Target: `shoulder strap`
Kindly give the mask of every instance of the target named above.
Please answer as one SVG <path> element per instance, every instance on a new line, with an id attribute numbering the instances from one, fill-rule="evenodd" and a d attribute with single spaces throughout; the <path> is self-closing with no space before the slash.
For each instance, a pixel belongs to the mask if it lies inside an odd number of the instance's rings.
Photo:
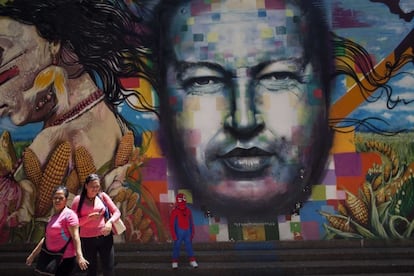
<path id="1" fill-rule="evenodd" d="M 104 215 L 107 220 L 111 217 L 109 209 L 103 197 L 101 197 L 101 196 L 99 193 L 95 196 L 97 197 L 101 200 L 105 207 L 105 213 Z"/>
<path id="2" fill-rule="evenodd" d="M 71 241 L 72 239 L 72 237 L 69 237 L 69 238 L 65 245 L 60 251 L 61 253 L 65 253 L 64 252 Z"/>
<path id="3" fill-rule="evenodd" d="M 71 242 L 72 238 L 73 237 L 69 237 L 69 238 L 66 243 L 63 247 L 63 248 L 56 252 L 57 253 L 62 253 L 62 255 L 65 251 L 70 242 Z M 46 245 L 46 237 L 45 235 L 44 241 L 42 245 L 43 248 L 50 252 L 54 252 L 50 250 L 49 250 Z"/>

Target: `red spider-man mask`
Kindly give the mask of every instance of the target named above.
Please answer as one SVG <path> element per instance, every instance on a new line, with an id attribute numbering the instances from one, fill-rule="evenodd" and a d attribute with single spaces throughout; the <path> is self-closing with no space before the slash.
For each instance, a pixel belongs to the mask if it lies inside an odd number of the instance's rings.
<path id="1" fill-rule="evenodd" d="M 184 194 L 180 193 L 178 195 L 177 193 L 176 200 L 176 204 L 178 207 L 178 208 L 182 209 L 186 207 L 186 198 Z"/>

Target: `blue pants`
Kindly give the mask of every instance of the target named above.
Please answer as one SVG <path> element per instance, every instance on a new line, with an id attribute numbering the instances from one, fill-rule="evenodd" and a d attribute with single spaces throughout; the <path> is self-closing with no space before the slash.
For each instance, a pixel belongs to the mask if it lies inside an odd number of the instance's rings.
<path id="1" fill-rule="evenodd" d="M 192 245 L 191 237 L 191 233 L 190 229 L 186 230 L 181 229 L 177 228 L 176 231 L 177 236 L 177 240 L 174 241 L 173 248 L 173 261 L 178 261 L 178 260 L 180 253 L 180 248 L 182 243 L 184 242 L 186 251 L 189 258 L 193 258 L 194 256 Z"/>

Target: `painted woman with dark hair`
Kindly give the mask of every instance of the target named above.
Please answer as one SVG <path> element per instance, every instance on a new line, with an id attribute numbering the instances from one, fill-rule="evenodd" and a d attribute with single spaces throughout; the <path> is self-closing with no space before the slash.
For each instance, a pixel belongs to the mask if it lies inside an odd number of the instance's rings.
<path id="1" fill-rule="evenodd" d="M 127 91 L 122 87 L 120 77 L 140 77 L 149 80 L 153 80 L 153 71 L 147 63 L 150 52 L 146 45 L 146 32 L 127 9 L 121 5 L 122 1 L 80 1 L 66 0 L 36 1 L 14 0 L 0 6 L 1 33 L 0 48 L 0 111 L 2 116 L 9 116 L 14 124 L 23 125 L 33 122 L 44 121 L 44 129 L 36 138 L 31 146 L 41 161 L 45 161 L 51 149 L 55 148 L 55 141 L 69 140 L 73 145 L 84 145 L 91 151 L 95 164 L 99 167 L 112 158 L 114 149 L 121 136 L 126 132 L 127 127 L 120 116 L 116 113 L 115 106 L 132 94 L 140 101 L 142 96 L 134 91 Z"/>
<path id="2" fill-rule="evenodd" d="M 54 182 L 42 171 L 43 179 L 27 173 L 35 170 L 39 176 L 38 167 L 44 170 L 49 166 L 58 166 L 64 173 L 56 177 L 60 183 L 73 171 L 81 175 L 72 179 L 83 179 L 85 174 L 100 169 L 102 174 L 112 169 L 114 155 L 122 138 L 131 131 L 129 126 L 116 110 L 117 105 L 125 101 L 135 110 L 154 111 L 153 107 L 145 101 L 141 93 L 135 90 L 129 90 L 122 86 L 122 78 L 136 77 L 150 82 L 155 78 L 151 63 L 151 54 L 147 30 L 141 26 L 141 18 L 137 18 L 121 1 L 99 0 L 14 0 L 0 3 L 0 117 L 8 116 L 15 125 L 20 126 L 35 122 L 43 122 L 43 128 L 24 152 L 23 164 L 15 174 L 16 180 L 29 179 L 34 185 L 25 187 L 26 192 L 33 194 L 33 189 Z M 37 216 L 47 215 L 45 211 L 29 210 L 24 215 L 26 220 L 33 213 Z M 89 171 L 80 174 L 83 168 L 77 166 L 77 161 L 86 163 L 90 166 Z M 76 156 L 74 152 L 79 148 L 83 149 L 83 155 Z M 33 164 L 28 156 L 34 156 L 40 165 Z M 78 186 L 70 191 L 75 194 L 80 185 L 78 180 Z M 54 152 L 58 160 L 52 159 Z M 35 208 L 39 208 L 39 199 Z M 63 143 L 68 146 L 60 147 Z"/>

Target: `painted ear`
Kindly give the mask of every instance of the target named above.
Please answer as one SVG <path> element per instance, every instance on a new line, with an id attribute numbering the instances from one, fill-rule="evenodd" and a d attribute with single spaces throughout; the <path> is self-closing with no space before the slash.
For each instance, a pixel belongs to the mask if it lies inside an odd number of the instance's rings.
<path id="1" fill-rule="evenodd" d="M 58 55 L 60 51 L 61 47 L 61 45 L 60 41 L 53 41 L 49 43 L 49 48 L 52 59 L 52 63 L 53 65 L 57 65 L 59 60 L 58 59 Z"/>

